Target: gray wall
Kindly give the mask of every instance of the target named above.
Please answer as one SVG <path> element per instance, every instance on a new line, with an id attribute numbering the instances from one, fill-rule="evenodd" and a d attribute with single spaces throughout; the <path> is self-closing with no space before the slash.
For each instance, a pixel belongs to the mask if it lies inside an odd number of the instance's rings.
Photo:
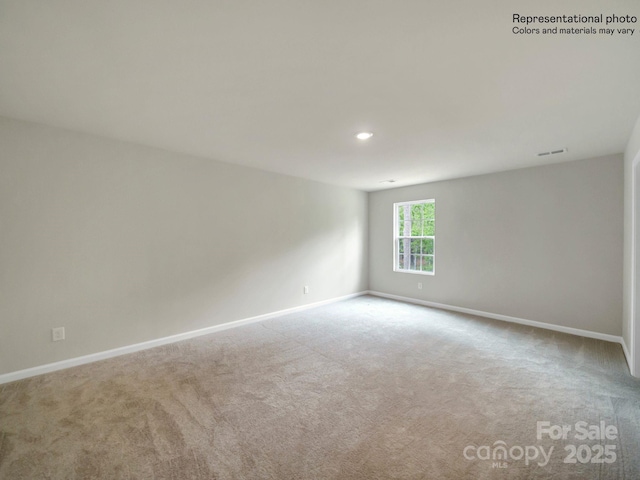
<path id="1" fill-rule="evenodd" d="M 623 156 L 604 157 L 369 193 L 369 265 L 371 290 L 486 312 L 618 336 L 622 333 L 623 185 Z M 395 202 L 436 198 L 436 275 L 432 276 L 392 272 L 392 206 Z M 418 291 L 417 282 L 423 282 L 423 289 Z"/>
<path id="2" fill-rule="evenodd" d="M 362 192 L 61 130 L 0 118 L 0 374 L 358 292 L 367 289 L 367 195 Z M 51 327 L 66 326 L 66 341 L 51 342 Z M 310 285 L 310 293 L 303 296 L 303 285 Z"/>
<path id="3" fill-rule="evenodd" d="M 633 374 L 640 377 L 640 345 L 638 341 L 632 342 L 632 324 L 633 320 L 632 316 L 631 305 L 633 295 L 632 286 L 632 230 L 633 226 L 632 221 L 632 180 L 634 173 L 632 169 L 633 162 L 640 152 L 640 117 L 639 117 L 631 136 L 626 149 L 624 159 L 625 170 L 624 223 L 624 304 L 623 337 L 627 347 L 635 350 L 634 354 L 636 366 L 632 367 Z M 636 325 L 638 331 L 636 335 L 640 334 L 640 325 Z M 635 193 L 640 199 L 640 192 Z"/>

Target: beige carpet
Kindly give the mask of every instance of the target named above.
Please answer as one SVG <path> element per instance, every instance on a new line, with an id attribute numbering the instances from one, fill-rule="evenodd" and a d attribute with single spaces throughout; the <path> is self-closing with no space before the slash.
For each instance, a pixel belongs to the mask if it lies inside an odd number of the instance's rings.
<path id="1" fill-rule="evenodd" d="M 360 298 L 126 356 L 0 386 L 0 479 L 460 479 L 640 479 L 640 382 L 629 375 L 619 345 L 369 297 Z M 592 431 L 604 423 L 610 439 L 575 439 L 581 428 Z M 551 439 L 555 424 L 571 427 L 566 439 Z M 550 422 L 538 440 L 537 422 Z"/>

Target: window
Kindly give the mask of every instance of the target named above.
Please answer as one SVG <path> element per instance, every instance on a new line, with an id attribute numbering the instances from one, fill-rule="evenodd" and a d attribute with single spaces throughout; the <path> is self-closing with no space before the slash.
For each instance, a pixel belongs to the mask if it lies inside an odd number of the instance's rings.
<path id="1" fill-rule="evenodd" d="M 398 203 L 394 203 L 394 271 L 423 274 L 435 274 L 435 199 Z"/>

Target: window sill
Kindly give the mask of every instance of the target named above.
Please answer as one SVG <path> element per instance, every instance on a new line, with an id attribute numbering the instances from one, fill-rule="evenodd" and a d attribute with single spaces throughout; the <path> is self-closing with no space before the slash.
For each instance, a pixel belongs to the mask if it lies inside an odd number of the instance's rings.
<path id="1" fill-rule="evenodd" d="M 422 275 L 435 276 L 435 272 L 427 272 L 415 271 L 399 269 L 394 269 L 394 272 L 399 273 L 413 274 Z"/>

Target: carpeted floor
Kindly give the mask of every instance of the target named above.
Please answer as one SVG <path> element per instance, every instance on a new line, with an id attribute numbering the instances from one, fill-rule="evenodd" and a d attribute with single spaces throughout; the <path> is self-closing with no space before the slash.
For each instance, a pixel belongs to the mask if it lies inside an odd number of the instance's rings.
<path id="1" fill-rule="evenodd" d="M 629 376 L 620 345 L 370 297 L 362 297 L 179 343 L 0 386 L 0 479 L 368 479 L 640 479 L 640 381 Z M 566 438 L 556 438 L 565 425 Z"/>

